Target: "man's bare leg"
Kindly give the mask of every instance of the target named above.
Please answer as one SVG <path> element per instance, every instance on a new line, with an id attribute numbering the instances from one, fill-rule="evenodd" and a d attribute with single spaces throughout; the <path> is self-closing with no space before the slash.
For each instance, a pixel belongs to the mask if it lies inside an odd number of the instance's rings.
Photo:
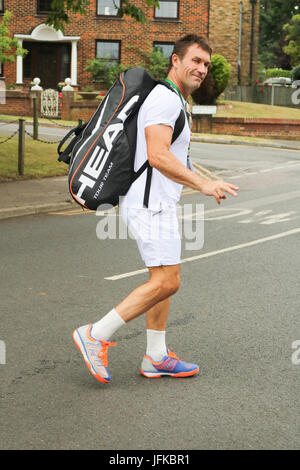
<path id="1" fill-rule="evenodd" d="M 163 309 L 156 307 L 158 309 L 150 310 L 155 306 L 167 299 L 178 290 L 180 283 L 180 265 L 175 265 L 171 266 L 162 266 L 149 268 L 150 276 L 149 280 L 131 292 L 115 309 L 124 321 L 127 322 L 135 318 L 141 314 L 151 310 L 150 316 L 150 321 L 152 325 L 158 323 L 165 324 L 167 316 L 167 308 L 168 302 L 160 304 Z"/>
<path id="2" fill-rule="evenodd" d="M 155 305 L 146 312 L 146 325 L 147 329 L 161 331 L 165 331 L 166 329 L 167 322 L 170 305 L 170 296 Z"/>

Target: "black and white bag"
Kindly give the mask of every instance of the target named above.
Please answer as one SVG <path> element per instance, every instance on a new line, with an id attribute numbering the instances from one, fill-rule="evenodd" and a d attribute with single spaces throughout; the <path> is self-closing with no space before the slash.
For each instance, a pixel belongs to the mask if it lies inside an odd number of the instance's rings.
<path id="1" fill-rule="evenodd" d="M 77 203 L 88 209 L 95 210 L 102 204 L 110 204 L 114 206 L 118 204 L 120 196 L 124 196 L 133 182 L 147 169 L 147 179 L 144 196 L 144 206 L 148 207 L 152 170 L 147 160 L 137 172 L 134 171 L 134 163 L 137 134 L 137 122 L 138 110 L 152 89 L 158 84 L 162 84 L 174 91 L 168 83 L 156 80 L 145 70 L 141 68 L 133 68 L 121 73 L 119 77 L 112 86 L 88 123 L 73 129 L 63 138 L 58 147 L 59 160 L 69 164 L 68 184 L 70 193 Z M 180 135 L 184 127 L 186 118 L 184 111 L 182 109 L 176 122 L 173 134 L 172 143 Z M 76 134 L 65 150 L 61 150 L 63 145 L 72 134 Z"/>

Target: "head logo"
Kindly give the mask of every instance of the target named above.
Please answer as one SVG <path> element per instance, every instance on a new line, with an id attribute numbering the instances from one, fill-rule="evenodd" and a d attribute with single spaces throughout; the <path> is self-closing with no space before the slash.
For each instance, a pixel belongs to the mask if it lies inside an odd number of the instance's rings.
<path id="1" fill-rule="evenodd" d="M 103 140 L 106 148 L 101 148 L 98 144 L 95 148 L 92 154 L 89 158 L 83 170 L 83 174 L 78 178 L 81 185 L 76 195 L 77 200 L 84 205 L 85 201 L 83 194 L 87 187 L 93 188 L 103 169 L 111 152 L 115 140 L 124 127 L 124 122 L 130 113 L 133 106 L 138 100 L 139 96 L 135 95 L 130 100 L 117 116 L 117 117 L 121 122 L 110 124 L 105 130 L 103 134 Z"/>

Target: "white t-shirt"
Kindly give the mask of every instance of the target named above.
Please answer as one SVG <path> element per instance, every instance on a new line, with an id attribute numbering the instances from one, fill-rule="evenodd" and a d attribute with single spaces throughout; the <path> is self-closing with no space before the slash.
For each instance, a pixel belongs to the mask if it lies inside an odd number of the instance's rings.
<path id="1" fill-rule="evenodd" d="M 139 110 L 137 125 L 137 142 L 134 169 L 136 171 L 141 167 L 148 158 L 145 134 L 145 128 L 155 124 L 163 124 L 172 127 L 174 130 L 175 123 L 182 109 L 182 103 L 180 98 L 177 93 L 173 92 L 163 85 L 157 85 L 149 94 Z M 148 209 L 153 210 L 159 210 L 165 207 L 175 206 L 179 200 L 182 189 L 182 185 L 175 182 L 165 176 L 153 167 Z M 131 186 L 125 197 L 120 201 L 120 205 L 135 208 L 142 208 L 145 190 L 147 170 L 145 170 Z M 186 167 L 187 164 L 187 156 L 190 139 L 190 129 L 186 118 L 185 126 L 179 137 L 170 145 L 170 152 L 174 154 Z"/>

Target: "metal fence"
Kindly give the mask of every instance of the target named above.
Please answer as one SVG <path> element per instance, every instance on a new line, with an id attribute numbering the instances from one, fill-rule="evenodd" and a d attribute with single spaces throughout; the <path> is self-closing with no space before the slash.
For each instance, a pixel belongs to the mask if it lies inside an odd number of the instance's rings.
<path id="1" fill-rule="evenodd" d="M 300 109 L 300 90 L 291 87 L 279 86 L 272 86 L 257 85 L 253 86 L 235 86 L 227 87 L 225 91 L 225 100 L 234 101 L 250 102 L 255 103 L 282 106 Z"/>

